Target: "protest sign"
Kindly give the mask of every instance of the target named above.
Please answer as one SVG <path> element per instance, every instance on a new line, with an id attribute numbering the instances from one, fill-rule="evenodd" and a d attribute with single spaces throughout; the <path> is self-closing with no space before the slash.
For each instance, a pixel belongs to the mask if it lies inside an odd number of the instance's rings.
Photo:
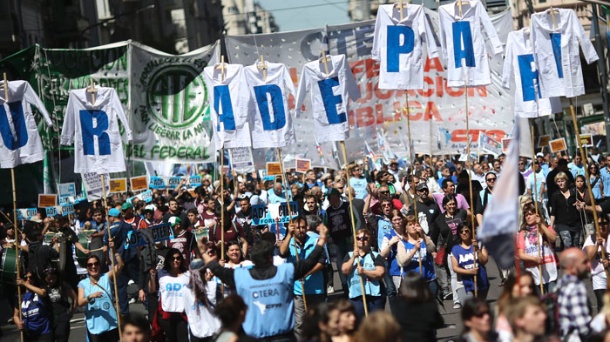
<path id="1" fill-rule="evenodd" d="M 61 205 L 62 211 L 62 215 L 64 216 L 68 215 L 73 214 L 75 213 L 74 209 L 74 205 L 70 203 L 66 203 L 68 204 L 63 204 Z"/>
<path id="2" fill-rule="evenodd" d="M 580 141 L 583 147 L 591 147 L 595 144 L 593 142 L 593 138 L 592 134 L 580 134 Z"/>
<path id="3" fill-rule="evenodd" d="M 153 195 L 152 190 L 147 190 L 137 195 L 136 197 L 140 198 L 142 200 L 147 203 L 151 203 Z"/>
<path id="4" fill-rule="evenodd" d="M 282 174 L 281 170 L 281 166 L 280 162 L 267 162 L 266 165 L 267 176 L 277 175 L 281 175 Z"/>
<path id="5" fill-rule="evenodd" d="M 35 217 L 38 213 L 38 212 L 37 208 L 23 208 L 21 209 L 17 209 L 17 219 L 20 220 L 30 220 Z"/>
<path id="6" fill-rule="evenodd" d="M 134 177 L 130 178 L 131 187 L 131 191 L 143 191 L 148 189 L 148 183 L 147 176 L 137 176 L 139 177 Z"/>
<path id="7" fill-rule="evenodd" d="M 145 229 L 137 230 L 133 230 L 128 233 L 128 237 L 125 242 L 125 248 L 145 246 L 145 245 L 172 239 L 174 235 L 170 223 L 164 223 L 152 226 Z"/>
<path id="8" fill-rule="evenodd" d="M 117 178 L 115 179 L 111 179 L 110 182 L 110 192 L 113 193 L 122 193 L 127 191 L 127 179 L 125 178 Z"/>
<path id="9" fill-rule="evenodd" d="M 197 175 L 194 175 L 189 177 L 189 181 L 190 187 L 197 187 L 201 185 L 201 176 Z"/>
<path id="10" fill-rule="evenodd" d="M 250 147 L 241 147 L 237 148 L 233 148 L 229 149 L 231 164 L 233 170 L 238 173 L 249 173 L 255 171 L 254 163 L 253 158 L 252 151 Z"/>
<path id="11" fill-rule="evenodd" d="M 566 138 L 558 138 L 560 139 L 556 139 L 549 141 L 549 145 L 551 152 L 551 153 L 555 153 L 567 150 L 567 145 L 565 139 Z"/>
<path id="12" fill-rule="evenodd" d="M 163 178 L 158 176 L 151 176 L 150 178 L 150 182 L 149 187 L 152 189 L 161 189 L 161 190 L 166 188 L 165 182 Z"/>
<path id="13" fill-rule="evenodd" d="M 168 188 L 172 190 L 179 186 L 181 184 L 182 178 L 183 177 L 177 176 L 172 176 L 174 177 L 170 177 L 168 181 Z"/>
<path id="14" fill-rule="evenodd" d="M 71 182 L 73 183 L 62 183 L 58 184 L 58 187 L 59 197 L 62 198 L 70 197 L 75 198 L 76 196 L 76 190 L 75 183 Z"/>
<path id="15" fill-rule="evenodd" d="M 311 160 L 309 159 L 296 159 L 295 162 L 295 168 L 296 172 L 301 173 L 306 173 L 310 168 L 311 170 Z"/>
<path id="16" fill-rule="evenodd" d="M 39 194 L 38 197 L 38 207 L 43 208 L 55 206 L 59 203 L 57 203 L 58 196 L 55 194 Z"/>
<path id="17" fill-rule="evenodd" d="M 501 154 L 503 150 L 502 145 L 502 143 L 493 138 L 486 134 L 480 134 L 479 137 L 479 146 L 480 150 L 486 153 L 491 153 L 497 156 Z"/>
<path id="18" fill-rule="evenodd" d="M 85 187 L 86 197 L 89 202 L 91 202 L 102 198 L 102 182 L 101 175 L 94 173 L 83 173 L 81 175 L 84 187 Z M 108 195 L 110 188 L 109 181 L 110 179 L 107 173 L 104 176 L 105 182 L 106 192 Z"/>
<path id="19" fill-rule="evenodd" d="M 512 140 L 512 138 L 503 138 L 501 141 L 502 149 L 502 153 L 506 153 L 505 154 L 508 152 L 509 146 Z"/>
<path id="20" fill-rule="evenodd" d="M 63 215 L 62 206 L 51 206 L 45 208 L 46 213 L 46 217 L 53 217 L 59 215 L 66 216 L 64 215 Z"/>
<path id="21" fill-rule="evenodd" d="M 279 223 L 286 223 L 290 221 L 290 219 L 288 211 L 288 207 L 286 203 L 275 203 L 277 204 L 261 205 L 253 205 L 251 209 L 252 225 L 265 225 L 274 224 L 277 218 L 279 219 Z M 290 208 L 293 218 L 298 216 L 298 206 L 297 202 L 290 202 Z"/>
<path id="22" fill-rule="evenodd" d="M 537 147 L 539 148 L 543 148 L 549 146 L 550 136 L 548 135 L 543 135 L 539 137 Z"/>

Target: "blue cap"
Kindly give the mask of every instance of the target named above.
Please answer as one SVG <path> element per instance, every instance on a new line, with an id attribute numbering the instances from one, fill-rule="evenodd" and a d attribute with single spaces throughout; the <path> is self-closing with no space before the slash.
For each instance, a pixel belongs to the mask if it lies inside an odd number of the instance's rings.
<path id="1" fill-rule="evenodd" d="M 120 210 L 119 210 L 115 208 L 111 208 L 108 213 L 108 216 L 117 217 L 119 217 L 121 214 Z"/>

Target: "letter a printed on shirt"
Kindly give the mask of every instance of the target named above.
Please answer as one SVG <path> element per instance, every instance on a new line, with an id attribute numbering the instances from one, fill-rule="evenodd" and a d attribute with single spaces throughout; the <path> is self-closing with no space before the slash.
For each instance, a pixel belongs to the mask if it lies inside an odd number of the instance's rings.
<path id="1" fill-rule="evenodd" d="M 94 172 L 100 174 L 126 171 L 123 145 L 119 128 L 119 119 L 124 129 L 127 140 L 132 141 L 132 133 L 115 89 L 107 87 L 97 87 L 94 104 L 92 101 L 92 94 L 85 88 L 70 91 L 68 102 L 61 134 L 61 145 L 74 145 L 75 156 L 74 173 L 90 173 Z"/>
<path id="2" fill-rule="evenodd" d="M 245 74 L 252 99 L 251 103 L 252 109 L 248 112 L 252 113 L 250 119 L 252 126 L 252 135 L 256 137 L 252 141 L 252 148 L 277 148 L 286 146 L 296 142 L 292 117 L 288 104 L 288 96 L 295 93 L 294 85 L 287 68 L 284 64 L 264 62 L 266 79 L 259 62 L 244 68 Z"/>
<path id="3" fill-rule="evenodd" d="M 349 126 L 347 117 L 348 109 L 348 99 L 350 98 L 354 101 L 360 98 L 361 94 L 358 86 L 344 55 L 327 56 L 328 74 L 325 73 L 324 66 L 322 60 L 316 60 L 305 64 L 301 73 L 296 100 L 296 107 L 299 111 L 307 92 L 311 92 L 311 108 L 307 108 L 313 113 L 316 138 L 318 142 L 339 141 L 346 140 L 349 136 Z"/>
<path id="4" fill-rule="evenodd" d="M 0 168 L 13 168 L 19 165 L 33 163 L 42 160 L 44 156 L 43 148 L 37 125 L 32 107 L 36 107 L 42 115 L 45 121 L 50 128 L 53 124 L 48 113 L 42 102 L 33 90 L 28 82 L 24 81 L 10 81 L 8 84 L 8 101 L 4 98 L 4 92 L 0 91 Z"/>
<path id="5" fill-rule="evenodd" d="M 214 141 L 217 149 L 226 148 L 251 147 L 250 125 L 248 111 L 249 110 L 250 94 L 242 65 L 224 63 L 224 73 L 219 67 L 220 63 L 204 68 L 204 78 L 207 85 L 213 89 L 208 93 L 214 136 Z"/>
<path id="6" fill-rule="evenodd" d="M 373 59 L 380 61 L 379 89 L 424 89 L 423 74 L 423 65 L 425 61 L 425 56 L 423 52 L 423 40 L 427 43 L 428 56 L 432 58 L 437 57 L 437 47 L 433 32 L 422 5 L 409 4 L 403 10 L 403 19 L 400 20 L 400 9 L 394 5 L 381 5 L 378 10 L 376 20 L 372 54 Z"/>
<path id="7" fill-rule="evenodd" d="M 599 59 L 594 47 L 583 28 L 575 11 L 571 9 L 553 8 L 555 12 L 552 17 L 550 10 L 534 13 L 531 17 L 531 30 L 535 55 L 540 77 L 540 89 L 543 97 L 557 97 L 561 96 L 574 97 L 585 93 L 579 50 L 579 42 L 588 65 Z"/>
<path id="8" fill-rule="evenodd" d="M 448 68 L 447 75 L 447 85 L 453 87 L 491 85 L 491 77 L 487 49 L 485 45 L 484 34 L 489 38 L 494 55 L 503 52 L 502 44 L 483 4 L 478 0 L 457 0 L 462 2 L 462 14 L 460 18 L 457 2 L 440 6 L 438 11 L 440 24 L 440 35 L 442 51 L 442 55 L 446 60 Z"/>

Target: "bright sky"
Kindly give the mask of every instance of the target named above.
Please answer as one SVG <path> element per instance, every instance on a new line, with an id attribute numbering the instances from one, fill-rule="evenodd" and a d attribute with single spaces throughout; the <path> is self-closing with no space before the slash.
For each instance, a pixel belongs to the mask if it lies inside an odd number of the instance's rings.
<path id="1" fill-rule="evenodd" d="M 304 1 L 286 0 L 255 0 L 266 10 L 271 12 L 274 17 L 281 31 L 290 31 L 323 27 L 327 24 L 332 25 L 348 23 L 350 22 L 347 12 L 348 4 L 348 0 L 308 0 Z"/>

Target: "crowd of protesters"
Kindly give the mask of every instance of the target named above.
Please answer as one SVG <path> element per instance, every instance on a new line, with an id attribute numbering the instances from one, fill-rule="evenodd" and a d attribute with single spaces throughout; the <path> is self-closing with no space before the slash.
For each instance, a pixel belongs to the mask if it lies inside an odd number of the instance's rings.
<path id="1" fill-rule="evenodd" d="M 70 335 L 69 320 L 76 310 L 84 310 L 88 341 L 211 341 L 362 341 L 374 339 L 386 341 L 433 341 L 444 324 L 439 308 L 445 300 L 461 311 L 464 341 L 530 341 L 553 336 L 569 341 L 603 339 L 610 321 L 610 297 L 606 296 L 608 260 L 608 214 L 610 210 L 610 160 L 592 149 L 587 159 L 538 154 L 535 160 L 520 159 L 519 233 L 515 235 L 515 268 L 499 270 L 504 290 L 495 306 L 485 301 L 491 286 L 486 267 L 490 259 L 486 246 L 477 241 L 475 233 L 497 189 L 495 185 L 502 174 L 503 156 L 483 158 L 470 166 L 450 158 L 422 156 L 408 166 L 401 160 L 390 160 L 375 167 L 365 159 L 339 171 L 315 169 L 299 175 L 291 170 L 282 177 L 259 177 L 258 173 L 225 175 L 222 184 L 201 168 L 202 184 L 188 191 L 185 181 L 174 189 L 154 190 L 151 202 L 115 195 L 104 200 L 77 204 L 75 217 L 37 217 L 23 224 L 21 237 L 10 222 L 2 223 L 2 253 L 19 245 L 23 262 L 20 279 L 2 284 L 2 293 L 14 310 L 13 321 L 29 341 L 67 341 Z M 288 222 L 257 225 L 251 207 L 296 201 L 298 210 Z M 149 241 L 145 246 L 130 246 L 128 241 L 132 233 L 162 223 L 170 224 L 173 234 L 165 241 Z M 129 312 L 130 302 L 139 301 L 146 307 L 147 321 Z M 588 305 L 587 279 L 592 281 L 598 315 Z M 17 305 L 16 288 L 22 287 L 21 305 Z M 85 276 L 77 274 L 78 263 L 87 271 Z M 595 234 L 594 216 L 602 234 Z M 87 244 L 80 238 L 87 231 Z M 593 199 L 586 189 L 591 184 Z"/>

